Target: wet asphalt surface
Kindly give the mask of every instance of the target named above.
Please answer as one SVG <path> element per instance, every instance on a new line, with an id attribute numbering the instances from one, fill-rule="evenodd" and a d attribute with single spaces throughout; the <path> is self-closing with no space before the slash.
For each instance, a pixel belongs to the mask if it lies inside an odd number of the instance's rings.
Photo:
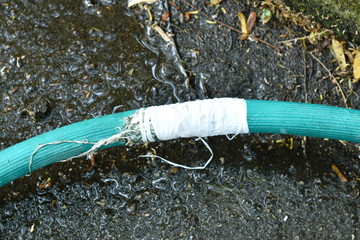
<path id="1" fill-rule="evenodd" d="M 183 164 L 194 165 L 204 164 L 210 154 L 202 144 L 192 139 L 164 142 L 135 147 L 120 147 L 96 153 L 94 166 L 85 158 L 51 165 L 2 188 L 0 195 L 0 239 L 336 239 L 359 239 L 359 145 L 323 139 L 281 135 L 255 134 L 236 137 L 232 142 L 222 136 L 207 139 L 214 152 L 214 160 L 207 169 L 200 171 L 177 169 L 153 159 L 141 159 L 136 156 L 151 152 Z M 336 66 L 328 49 L 316 50 L 318 46 L 308 45 L 306 52 L 300 42 L 285 46 L 275 42 L 306 35 L 301 28 L 280 23 L 275 18 L 266 25 L 256 24 L 253 34 L 282 48 L 280 53 L 261 43 L 248 40 L 240 42 L 239 34 L 225 27 L 210 23 L 201 15 L 195 14 L 188 20 L 183 14 L 192 10 L 181 1 L 162 1 L 148 8 L 154 21 L 150 23 L 148 10 L 137 7 L 128 9 L 125 2 L 108 0 L 83 2 L 34 0 L 30 1 L 3 1 L 0 6 L 0 90 L 0 149 L 64 125 L 111 113 L 121 105 L 120 111 L 181 101 L 219 97 L 307 102 L 337 106 L 344 106 L 341 96 L 323 68 L 307 51 L 311 51 L 334 72 Z M 248 15 L 250 11 L 261 11 L 252 4 L 234 1 L 224 1 L 220 6 L 226 9 L 226 15 L 220 8 L 210 7 L 205 2 L 197 5 L 201 10 L 222 21 L 239 28 L 237 13 L 241 11 Z M 346 80 L 341 83 L 348 96 L 348 106 L 359 110 L 359 88 L 355 85 L 350 86 Z M 169 45 L 150 27 L 155 21 L 163 29 L 174 34 L 175 45 Z M 344 183 L 330 168 L 335 164 L 348 181 Z M 170 12 L 170 18 L 164 18 L 164 12 Z M 50 185 L 43 184 L 49 179 Z"/>

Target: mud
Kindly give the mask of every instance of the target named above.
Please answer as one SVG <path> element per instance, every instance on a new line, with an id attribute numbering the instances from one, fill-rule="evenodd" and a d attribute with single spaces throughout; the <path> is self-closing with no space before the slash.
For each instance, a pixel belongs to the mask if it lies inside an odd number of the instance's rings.
<path id="1" fill-rule="evenodd" d="M 177 169 L 153 159 L 143 159 L 136 156 L 150 152 L 183 164 L 200 165 L 208 159 L 209 153 L 201 143 L 190 139 L 164 142 L 129 148 L 121 147 L 102 151 L 95 156 L 95 167 L 85 158 L 51 165 L 0 189 L 0 238 L 5 239 L 294 239 L 359 239 L 359 145 L 331 140 L 281 135 L 255 134 L 236 137 L 232 142 L 222 136 L 207 139 L 214 152 L 214 160 L 205 171 L 192 171 Z M 325 69 L 310 55 L 310 51 L 335 73 L 337 65 L 328 49 L 307 43 L 295 42 L 288 46 L 277 42 L 307 35 L 300 27 L 282 24 L 275 18 L 265 25 L 257 23 L 253 31 L 256 36 L 281 48 L 280 53 L 265 44 L 248 40 L 240 42 L 239 34 L 223 26 L 207 22 L 204 16 L 194 13 L 188 21 L 183 13 L 193 10 L 180 1 L 161 1 L 150 8 L 151 15 L 161 28 L 174 34 L 175 45 L 169 45 L 151 27 L 148 11 L 139 7 L 128 9 L 124 1 L 58 1 L 35 0 L 3 2 L 0 6 L 0 62 L 1 76 L 0 125 L 0 150 L 31 137 L 71 123 L 119 111 L 189 100 L 219 97 L 307 102 L 337 106 L 345 106 L 343 99 Z M 240 29 L 236 14 L 240 11 L 247 15 L 252 11 L 260 12 L 253 2 L 225 1 L 220 5 L 226 10 L 226 14 L 219 8 L 195 1 L 199 10 Z M 359 109 L 358 84 L 351 84 L 347 75 L 341 75 L 341 86 L 346 93 L 349 107 Z M 334 163 L 348 180 L 344 183 L 330 168 Z M 169 20 L 162 22 L 164 12 L 170 12 Z M 43 185 L 50 178 L 51 185 Z"/>

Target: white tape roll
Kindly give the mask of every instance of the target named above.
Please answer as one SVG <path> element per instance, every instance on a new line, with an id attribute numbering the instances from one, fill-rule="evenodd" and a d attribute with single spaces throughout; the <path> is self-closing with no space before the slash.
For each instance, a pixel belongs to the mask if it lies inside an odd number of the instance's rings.
<path id="1" fill-rule="evenodd" d="M 247 108 L 245 99 L 227 98 L 218 98 L 216 99 L 198 100 L 196 101 L 159 106 L 150 107 L 140 111 L 141 115 L 141 134 L 144 142 L 151 141 L 155 141 L 154 134 L 158 140 L 167 140 L 180 138 L 197 137 L 203 137 L 219 135 L 249 133 L 247 118 Z"/>

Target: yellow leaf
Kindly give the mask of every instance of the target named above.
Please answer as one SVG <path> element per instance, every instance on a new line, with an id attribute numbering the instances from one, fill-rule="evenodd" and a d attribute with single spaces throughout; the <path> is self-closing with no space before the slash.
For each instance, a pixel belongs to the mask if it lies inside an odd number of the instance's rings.
<path id="1" fill-rule="evenodd" d="M 214 21 L 206 20 L 207 23 L 212 24 L 216 24 L 217 22 L 218 21 Z"/>
<path id="2" fill-rule="evenodd" d="M 129 0 L 128 3 L 128 7 L 131 7 L 137 4 L 145 3 L 148 4 L 152 4 L 158 1 L 156 0 Z"/>
<path id="3" fill-rule="evenodd" d="M 358 79 L 360 79 L 360 50 L 357 50 L 356 53 L 354 60 L 353 67 L 354 78 L 357 80 Z"/>
<path id="4" fill-rule="evenodd" d="M 241 40 L 245 40 L 247 37 L 248 32 L 247 23 L 246 19 L 243 13 L 239 12 L 238 15 L 239 20 L 241 24 L 241 30 L 244 34 L 241 36 Z"/>
<path id="5" fill-rule="evenodd" d="M 335 39 L 333 39 L 332 42 L 332 47 L 336 58 L 339 64 L 341 70 L 344 71 L 346 70 L 346 66 L 347 66 L 345 58 L 344 51 L 342 43 L 341 43 Z"/>
<path id="6" fill-rule="evenodd" d="M 210 0 L 210 6 L 216 5 L 220 4 L 223 0 Z"/>
<path id="7" fill-rule="evenodd" d="M 316 41 L 316 33 L 315 32 L 311 32 L 308 38 L 311 43 L 315 43 Z"/>
<path id="8" fill-rule="evenodd" d="M 194 15 L 199 13 L 199 11 L 191 11 L 188 13 Z"/>

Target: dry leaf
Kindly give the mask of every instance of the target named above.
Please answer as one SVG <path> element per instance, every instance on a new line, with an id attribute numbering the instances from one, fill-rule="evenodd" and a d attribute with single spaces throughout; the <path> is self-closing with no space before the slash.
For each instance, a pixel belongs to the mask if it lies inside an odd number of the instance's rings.
<path id="1" fill-rule="evenodd" d="M 247 26 L 248 34 L 250 34 L 251 33 L 254 26 L 255 26 L 256 20 L 257 17 L 255 12 L 251 12 L 248 18 L 247 22 Z"/>
<path id="2" fill-rule="evenodd" d="M 346 70 L 346 66 L 347 66 L 346 62 L 345 57 L 343 46 L 344 45 L 335 39 L 333 39 L 332 42 L 332 47 L 336 58 L 339 64 L 341 70 L 344 71 Z"/>
<path id="3" fill-rule="evenodd" d="M 160 33 L 159 34 L 163 39 L 164 40 L 167 42 L 170 42 L 171 40 L 171 38 L 167 35 L 163 29 L 156 24 L 154 24 L 151 26 L 156 32 Z"/>
<path id="4" fill-rule="evenodd" d="M 128 3 L 128 7 L 131 7 L 137 4 L 143 3 L 152 4 L 158 1 L 156 0 L 129 0 Z"/>
<path id="5" fill-rule="evenodd" d="M 353 66 L 353 72 L 355 80 L 359 80 L 360 78 L 360 50 L 357 50 L 355 56 Z"/>
<path id="6" fill-rule="evenodd" d="M 198 14 L 200 12 L 198 11 L 190 11 L 189 14 L 194 15 Z"/>
<path id="7" fill-rule="evenodd" d="M 212 24 L 217 24 L 217 21 L 214 21 L 206 20 L 207 23 Z"/>
<path id="8" fill-rule="evenodd" d="M 210 6 L 216 5 L 220 4 L 223 0 L 210 0 Z"/>
<path id="9" fill-rule="evenodd" d="M 238 15 L 239 20 L 241 24 L 241 30 L 244 34 L 241 36 L 241 40 L 245 40 L 247 37 L 248 31 L 247 26 L 247 22 L 245 17 L 243 13 L 239 12 Z"/>
<path id="10" fill-rule="evenodd" d="M 346 50 L 345 48 L 344 53 L 347 58 L 349 65 L 353 65 L 354 61 L 354 57 L 356 57 L 352 55 L 354 54 L 355 56 L 356 51 L 353 52 L 355 53 L 350 52 L 347 48 Z"/>
<path id="11" fill-rule="evenodd" d="M 164 12 L 161 19 L 162 22 L 166 22 L 169 18 L 170 15 L 169 12 Z"/>
<path id="12" fill-rule="evenodd" d="M 256 17 L 257 17 L 255 12 L 251 12 L 247 20 L 247 22 L 245 22 L 245 17 L 240 11 L 238 14 L 238 17 L 241 23 L 242 31 L 244 33 L 246 33 L 241 36 L 240 40 L 245 40 L 248 38 L 248 34 L 250 34 L 251 33 L 253 28 L 255 25 L 256 21 Z"/>
<path id="13" fill-rule="evenodd" d="M 331 167 L 334 173 L 335 172 L 341 180 L 343 182 L 348 182 L 347 178 L 345 177 L 335 164 L 332 164 Z"/>

